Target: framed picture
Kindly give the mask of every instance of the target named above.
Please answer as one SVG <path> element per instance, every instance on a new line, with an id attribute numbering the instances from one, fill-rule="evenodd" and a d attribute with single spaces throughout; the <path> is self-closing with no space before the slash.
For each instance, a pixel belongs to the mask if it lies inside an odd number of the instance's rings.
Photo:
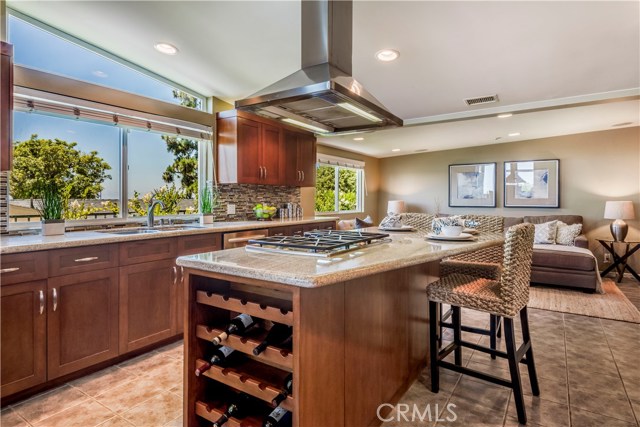
<path id="1" fill-rule="evenodd" d="M 559 208 L 559 160 L 555 159 L 550 160 L 510 161 L 505 161 L 504 166 L 504 207 L 526 207 Z"/>
<path id="2" fill-rule="evenodd" d="M 449 207 L 496 207 L 496 163 L 482 163 L 480 164 L 459 164 L 449 165 Z"/>

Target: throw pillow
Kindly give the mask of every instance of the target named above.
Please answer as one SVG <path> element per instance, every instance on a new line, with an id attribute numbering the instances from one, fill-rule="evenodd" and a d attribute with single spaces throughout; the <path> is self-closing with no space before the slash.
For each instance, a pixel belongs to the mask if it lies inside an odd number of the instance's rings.
<path id="1" fill-rule="evenodd" d="M 534 243 L 537 244 L 555 244 L 557 224 L 558 220 L 552 221 L 540 224 L 534 224 L 535 228 Z"/>
<path id="2" fill-rule="evenodd" d="M 578 235 L 579 236 L 582 230 L 582 224 L 575 224 L 569 225 L 559 220 L 557 224 L 556 237 L 556 243 L 560 245 L 573 246 L 575 245 L 574 241 Z"/>
<path id="3" fill-rule="evenodd" d="M 373 226 L 373 221 L 371 217 L 367 215 L 367 217 L 363 219 L 355 218 L 355 227 L 356 229 L 365 228 Z"/>

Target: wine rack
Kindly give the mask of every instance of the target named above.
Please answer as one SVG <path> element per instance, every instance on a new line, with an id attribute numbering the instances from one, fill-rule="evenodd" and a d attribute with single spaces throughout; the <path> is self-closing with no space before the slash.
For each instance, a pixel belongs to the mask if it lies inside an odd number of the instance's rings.
<path id="1" fill-rule="evenodd" d="M 269 344 L 257 357 L 252 351 L 263 341 L 268 332 L 262 327 L 251 328 L 245 335 L 230 334 L 221 344 L 236 350 L 224 364 L 211 366 L 199 376 L 195 376 L 195 370 L 208 362 L 214 347 L 212 340 L 223 332 L 230 320 L 240 313 L 248 314 L 258 321 L 261 326 L 277 323 L 294 326 L 293 295 L 286 289 L 261 289 L 255 286 L 230 281 L 194 276 L 189 282 L 187 291 L 189 302 L 189 314 L 186 340 L 188 348 L 185 371 L 185 426 L 209 426 L 224 414 L 227 404 L 238 391 L 254 397 L 261 407 L 258 413 L 253 413 L 242 419 L 230 418 L 224 426 L 241 427 L 262 426 L 262 421 L 273 409 L 271 402 L 283 390 L 287 376 L 294 371 L 295 349 L 284 349 Z M 281 402 L 280 406 L 290 412 L 295 412 L 295 386 L 294 392 Z"/>

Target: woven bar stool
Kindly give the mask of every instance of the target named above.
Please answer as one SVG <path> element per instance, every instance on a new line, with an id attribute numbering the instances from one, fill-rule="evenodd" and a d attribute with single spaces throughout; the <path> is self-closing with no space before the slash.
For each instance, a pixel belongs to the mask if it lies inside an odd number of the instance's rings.
<path id="1" fill-rule="evenodd" d="M 427 286 L 427 294 L 429 301 L 431 383 L 433 393 L 439 392 L 439 367 L 445 368 L 513 389 L 519 423 L 526 424 L 526 416 L 519 367 L 519 362 L 527 365 L 533 396 L 539 396 L 539 390 L 528 323 L 527 306 L 529 299 L 529 285 L 533 244 L 534 228 L 532 224 L 520 224 L 510 228 L 506 233 L 502 269 L 499 279 L 490 279 L 483 277 L 456 273 L 445 276 Z M 504 333 L 506 344 L 506 353 L 461 340 L 461 307 L 477 310 L 502 317 L 504 321 Z M 510 381 L 502 378 L 467 368 L 462 366 L 462 347 L 465 347 L 507 359 L 509 364 Z M 438 337 L 440 318 L 439 308 L 442 303 L 452 305 L 452 325 L 455 340 L 445 348 L 441 350 Z M 517 350 L 515 346 L 514 319 L 516 315 L 520 315 L 523 343 Z M 452 352 L 454 352 L 454 363 L 443 361 Z"/>
<path id="2" fill-rule="evenodd" d="M 493 246 L 491 247 L 446 258 L 440 264 L 440 277 L 456 273 L 482 277 L 494 280 L 499 280 L 501 271 L 503 256 L 503 246 Z M 487 232 L 502 233 L 504 229 L 504 216 L 467 214 L 463 216 L 463 220 L 471 220 L 477 223 L 476 229 L 480 232 Z M 489 336 L 491 349 L 496 350 L 497 338 L 501 337 L 502 327 L 501 317 L 490 313 L 490 329 L 487 331 L 462 325 L 462 331 L 478 333 Z M 452 315 L 451 309 L 441 314 L 440 345 L 442 345 L 442 327 L 451 327 L 451 324 L 446 322 Z M 492 360 L 496 358 L 495 354 L 491 356 Z"/>

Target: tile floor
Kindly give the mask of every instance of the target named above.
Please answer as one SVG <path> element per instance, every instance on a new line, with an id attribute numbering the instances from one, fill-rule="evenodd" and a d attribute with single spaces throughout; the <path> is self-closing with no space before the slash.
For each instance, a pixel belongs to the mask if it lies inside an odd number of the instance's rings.
<path id="1" fill-rule="evenodd" d="M 640 370 L 637 359 L 640 354 L 640 325 L 533 309 L 528 312 L 541 391 L 540 397 L 531 397 L 527 373 L 522 373 L 529 426 L 620 427 L 640 426 Z M 34 426 L 39 427 L 132 427 L 182 426 L 182 342 L 159 349 L 2 409 L 0 423 L 2 427 Z M 413 422 L 404 421 L 396 411 L 389 415 L 397 419 L 384 423 L 385 427 L 410 426 L 518 426 L 512 393 L 507 389 L 442 369 L 440 394 L 430 393 L 428 371 L 424 372 L 403 397 L 401 403 L 417 407 L 422 414 L 430 404 L 431 423 L 427 414 L 422 423 L 417 416 Z M 509 377 L 505 360 L 491 360 L 488 355 L 465 349 L 463 358 L 465 365 Z M 463 311 L 463 322 L 485 327 L 489 317 L 478 313 Z M 640 286 L 635 282 L 627 284 L 627 292 L 640 293 Z M 486 339 L 466 333 L 465 339 L 487 344 Z M 444 409 L 448 403 L 458 419 L 450 423 L 452 415 Z"/>

